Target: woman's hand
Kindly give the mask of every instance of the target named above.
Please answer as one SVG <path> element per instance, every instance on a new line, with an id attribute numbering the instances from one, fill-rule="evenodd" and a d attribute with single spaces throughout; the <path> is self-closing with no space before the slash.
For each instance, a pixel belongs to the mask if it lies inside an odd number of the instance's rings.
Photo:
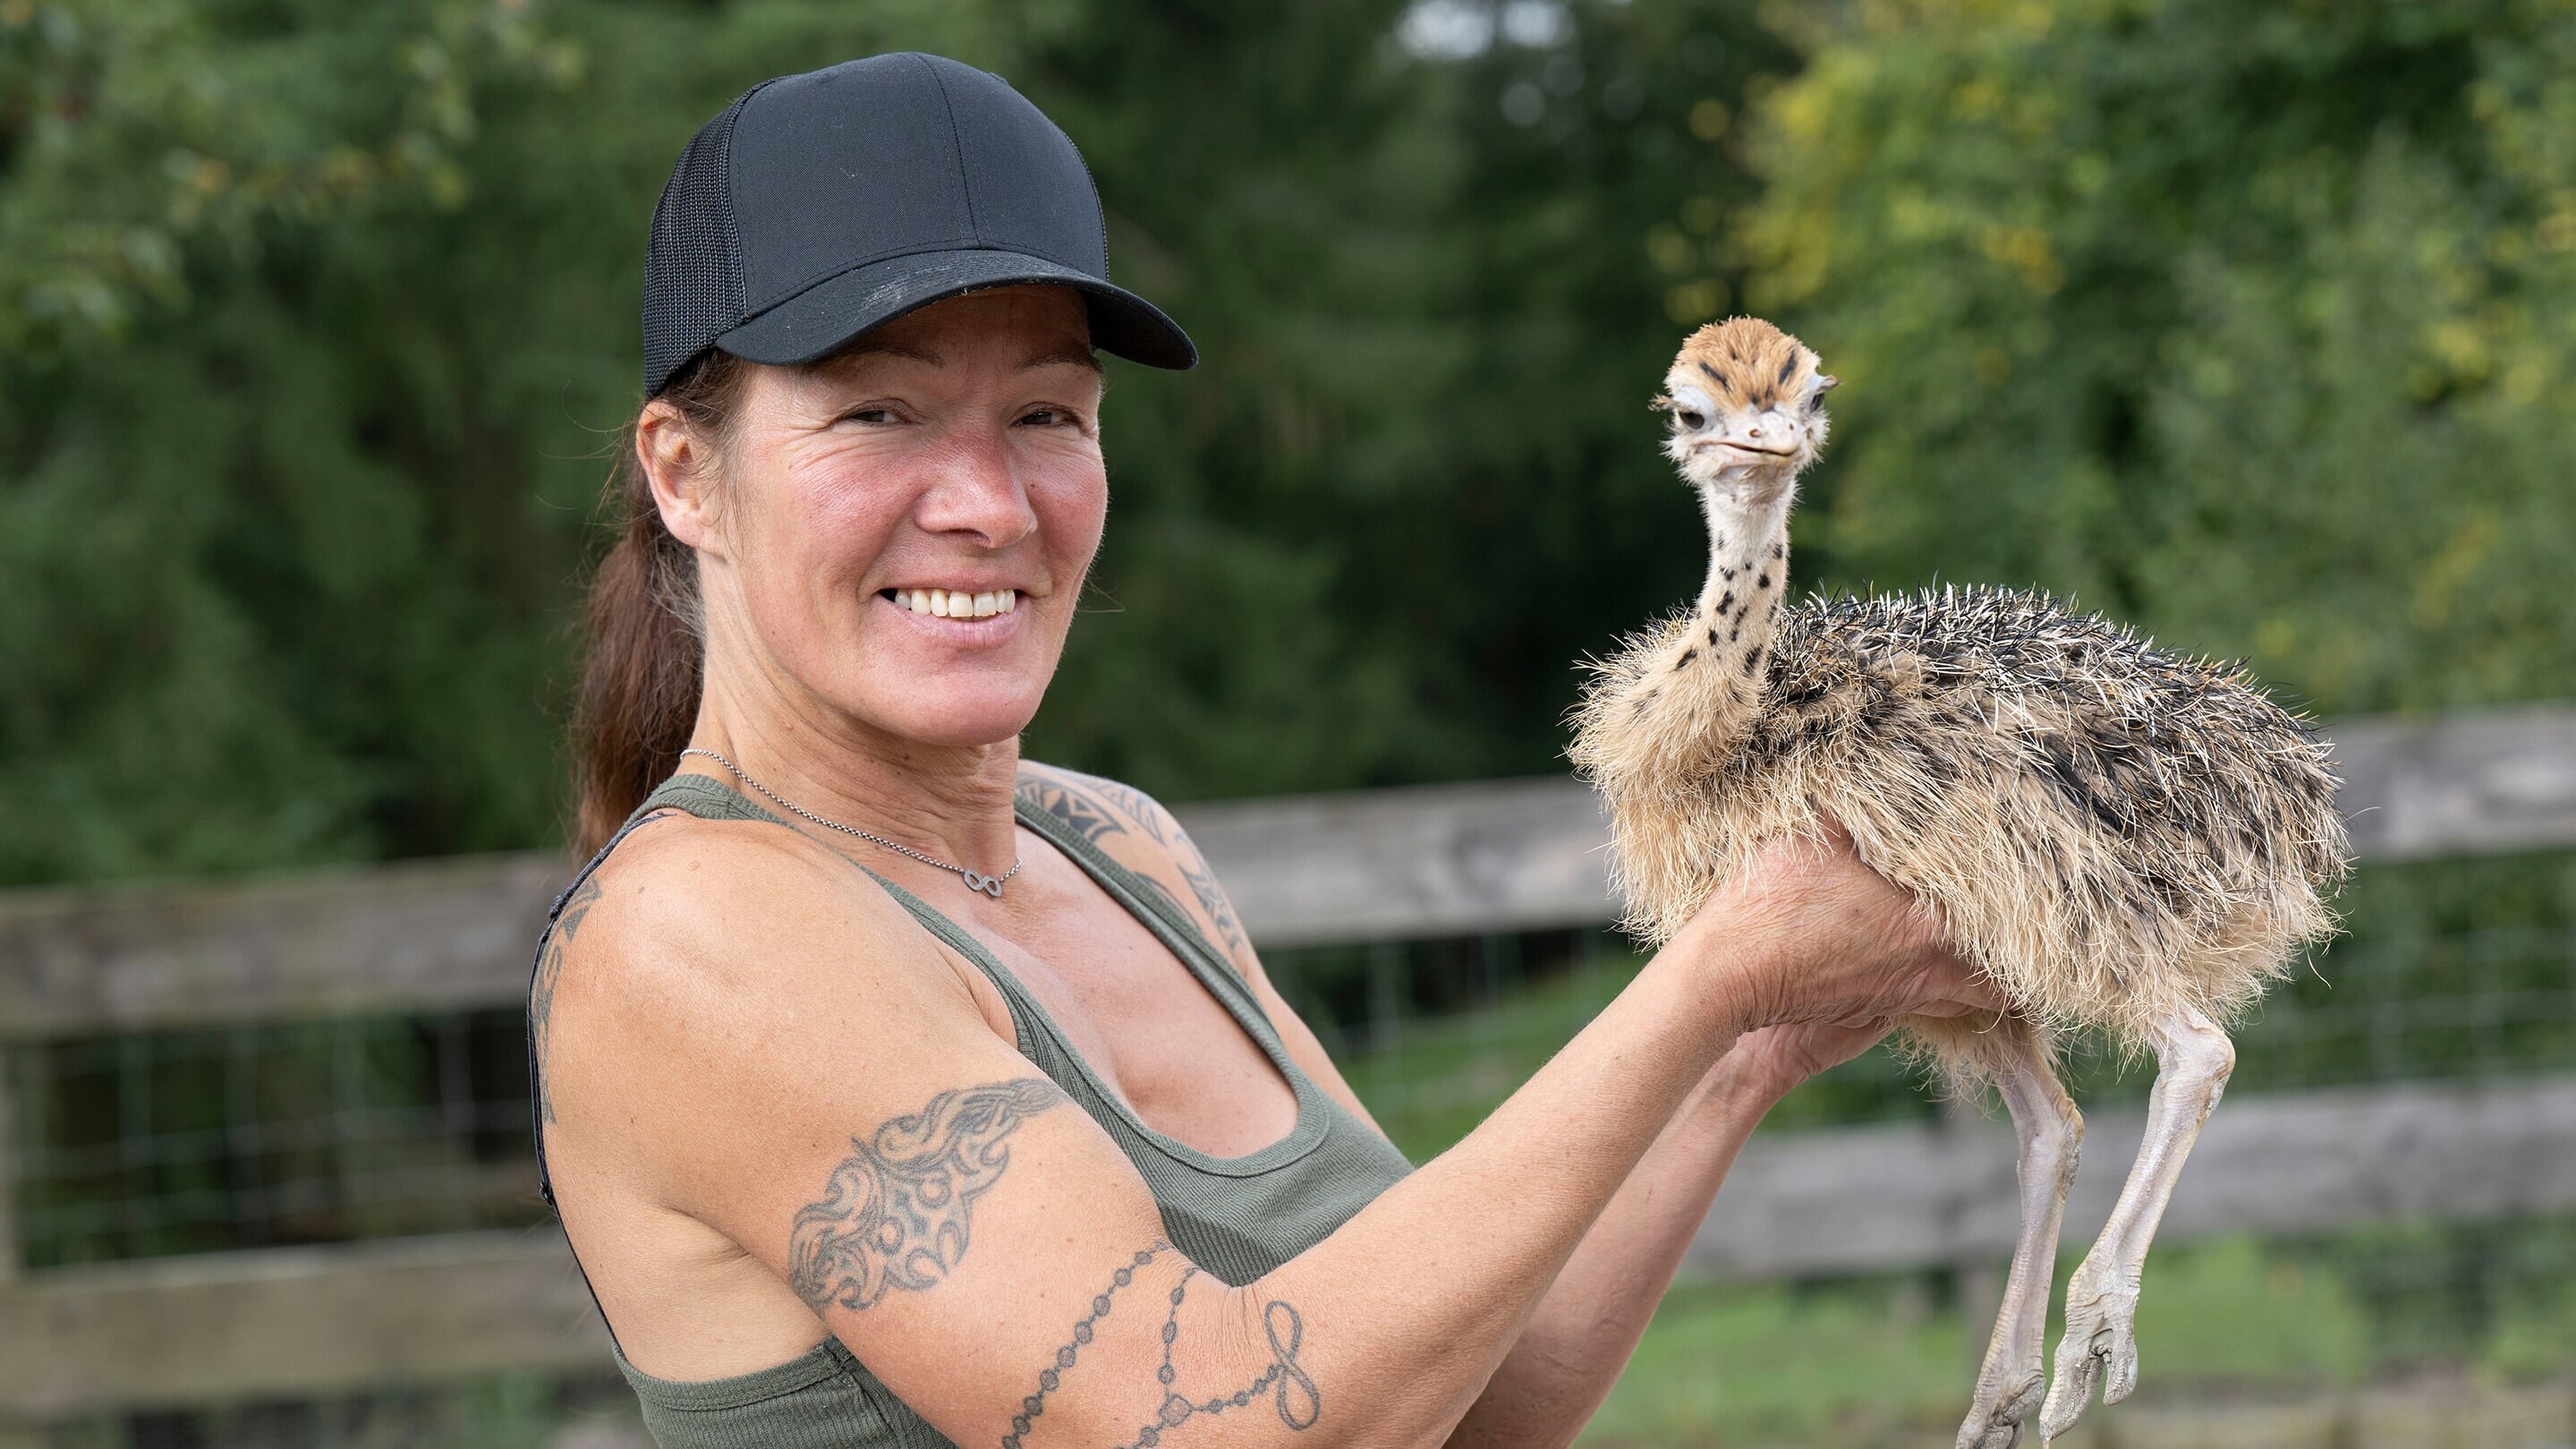
<path id="1" fill-rule="evenodd" d="M 1766 846 L 1709 899 L 1675 939 L 1706 951 L 1734 974 L 1739 1023 L 1747 1033 L 1779 1025 L 1867 1032 L 1860 1041 L 1813 1031 L 1777 1039 L 1761 1051 L 1786 1051 L 1827 1066 L 1844 1045 L 1855 1055 L 1896 1016 L 1950 1016 L 2003 1009 L 2007 1004 L 1976 971 L 1949 951 L 1936 913 L 1862 863 L 1848 835 L 1835 825 L 1820 837 L 1781 840 Z"/>
<path id="2" fill-rule="evenodd" d="M 1825 1071 L 1857 1057 L 1883 1038 L 1892 1026 L 1892 1019 L 1882 1018 L 1855 1024 L 1803 1023 L 1758 1028 L 1741 1036 L 1715 1071 L 1733 1073 L 1736 1081 L 1748 1083 L 1764 1098 L 1773 1101 Z"/>

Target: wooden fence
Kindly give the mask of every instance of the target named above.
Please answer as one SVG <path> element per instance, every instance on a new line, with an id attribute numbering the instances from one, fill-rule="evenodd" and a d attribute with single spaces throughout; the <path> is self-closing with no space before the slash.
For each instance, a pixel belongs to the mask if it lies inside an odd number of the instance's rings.
<path id="1" fill-rule="evenodd" d="M 27 1425 L 111 1406 L 312 1395 L 521 1367 L 599 1369 L 607 1342 L 558 1232 L 547 1229 L 163 1258 L 22 1273 L 0 1191 L 0 1449 Z M 553 857 L 513 855 L 220 882 L 21 893 L 0 898 L 0 1044 L 77 1034 L 513 1003 L 522 997 L 535 929 L 566 867 Z M 1532 780 L 1200 806 L 1179 813 L 1225 879 L 1248 930 L 1270 947 L 1482 933 L 1601 923 L 1612 915 L 1595 802 L 1571 780 Z M 2307 1230 L 2390 1216 L 2460 1217 L 2576 1209 L 2576 1078 L 2483 1088 L 2426 1087 L 2311 1094 L 2231 1104 L 2213 1123 L 2167 1221 L 2171 1237 L 2234 1229 Z M 1838 1129 L 1756 1141 L 1690 1253 L 1698 1269 L 1747 1277 L 1905 1267 L 2008 1252 L 2014 1214 L 2010 1133 L 2000 1122 Z M 2538 708 L 2435 720 L 2348 722 L 2332 731 L 2348 786 L 2343 805 L 2365 859 L 2394 860 L 2576 845 L 2576 708 Z M 2068 1216 L 2071 1242 L 2106 1212 L 2111 1175 L 2085 1177 Z M 2109 1115 L 2089 1127 L 2090 1157 L 2119 1162 L 2139 1124 Z M 0 1164 L 13 1117 L 0 1099 Z"/>

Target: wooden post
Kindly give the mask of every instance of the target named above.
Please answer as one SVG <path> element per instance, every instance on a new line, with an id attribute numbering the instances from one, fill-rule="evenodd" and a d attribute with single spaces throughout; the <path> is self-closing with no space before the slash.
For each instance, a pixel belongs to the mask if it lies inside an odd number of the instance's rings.
<path id="1" fill-rule="evenodd" d="M 11 1060 L 5 1043 L 0 1043 L 0 1300 L 6 1300 L 22 1275 L 23 1258 L 16 1230 L 15 1203 L 18 1176 L 16 1156 L 16 1110 L 10 1075 Z M 0 1449 L 44 1449 L 48 1438 L 41 1426 L 0 1412 Z M 8 1312 L 5 1302 L 0 1302 L 0 1315 Z"/>
<path id="2" fill-rule="evenodd" d="M 16 1141 L 17 1114 L 11 1079 L 12 1060 L 6 1042 L 0 1042 L 0 1293 L 5 1293 L 21 1278 L 24 1259 L 17 1229 L 15 1209 L 19 1176 Z"/>
<path id="3" fill-rule="evenodd" d="M 2006 1277 L 2005 1264 L 1989 1251 L 1971 1249 L 1953 1258 L 1949 1267 L 1952 1306 L 1962 1319 L 1964 1342 L 1973 1374 L 1981 1365 L 2003 1299 Z M 1973 1096 L 1954 1094 L 1941 1100 L 1942 1118 L 1936 1130 L 1945 1141 L 1959 1144 L 1979 1134 L 1985 1122 L 1983 1089 Z"/>

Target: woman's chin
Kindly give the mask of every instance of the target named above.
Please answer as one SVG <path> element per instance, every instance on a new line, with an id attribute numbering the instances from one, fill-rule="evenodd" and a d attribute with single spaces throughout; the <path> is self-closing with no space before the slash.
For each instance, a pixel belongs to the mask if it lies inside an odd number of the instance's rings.
<path id="1" fill-rule="evenodd" d="M 1016 737 L 1035 715 L 1043 694 L 1043 681 L 1033 684 L 1009 678 L 993 678 L 988 671 L 944 671 L 933 675 L 912 674 L 897 696 L 890 697 L 879 681 L 872 681 L 842 705 L 851 715 L 893 736 L 931 748 L 969 748 L 1003 743 Z"/>

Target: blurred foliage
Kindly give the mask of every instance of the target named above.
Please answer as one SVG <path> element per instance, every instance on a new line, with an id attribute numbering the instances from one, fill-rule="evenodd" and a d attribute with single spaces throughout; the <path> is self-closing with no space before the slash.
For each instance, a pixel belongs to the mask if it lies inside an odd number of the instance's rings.
<path id="1" fill-rule="evenodd" d="M 570 615 L 607 448 L 634 407 L 640 243 L 653 195 L 692 128 L 755 79 L 900 45 L 939 50 L 1004 72 L 1077 136 L 1111 205 L 1116 271 L 1186 319 L 1211 360 L 1186 378 L 1119 369 L 1109 423 L 1118 510 L 1098 598 L 1030 749 L 1184 797 L 1547 768 L 1576 655 L 1687 582 L 1692 560 L 1664 544 L 1689 512 L 1651 450 L 1641 402 L 1670 339 L 1661 279 L 1638 246 L 1677 188 L 1732 207 L 1751 198 L 1739 167 L 1692 138 L 1686 116 L 1786 55 L 1736 4 L 1586 5 L 1546 44 L 1500 40 L 1479 58 L 1425 62 L 1396 44 L 1397 0 L 1237 3 L 606 4 L 606 0 L 403 0 L 353 9 L 281 0 L 124 0 L 78 5 L 0 4 L 0 652 L 16 664 L 0 737 L 23 807 L 0 818 L 0 882 L 79 878 L 523 846 L 557 835 Z"/>
<path id="2" fill-rule="evenodd" d="M 1758 106 L 1753 155 L 1768 188 L 1742 230 L 1756 307 L 1781 310 L 1851 385 L 1836 396 L 1843 440 L 1816 482 L 1825 507 L 1806 529 L 1836 582 L 1908 585 L 1936 576 L 2050 585 L 2196 649 L 2245 657 L 2289 694 L 2332 712 L 2433 708 L 2576 693 L 2576 604 L 2556 573 L 2576 545 L 2568 475 L 2576 428 L 2576 10 L 2541 2 L 2240 4 L 2227 0 L 2093 0 L 2049 5 L 1866 0 L 1826 20 L 1799 18 L 1809 64 Z"/>
<path id="3" fill-rule="evenodd" d="M 0 656 L 12 665 L 0 731 L 17 807 L 0 815 L 0 883 L 526 847 L 558 838 L 570 624 L 607 452 L 636 403 L 636 289 L 651 198 L 692 128 L 756 79 L 891 47 L 937 49 L 1006 74 L 1082 143 L 1110 207 L 1114 270 L 1189 325 L 1208 360 L 1187 376 L 1117 367 L 1107 425 L 1116 505 L 1091 607 L 1028 749 L 1182 799 L 1554 769 L 1576 661 L 1690 589 L 1700 533 L 1641 407 L 1682 326 L 1750 304 L 1803 331 L 1850 384 L 1801 532 L 1801 571 L 1844 587 L 1958 577 L 2056 587 L 2196 648 L 2247 656 L 2288 694 L 2331 711 L 2448 706 L 2576 691 L 2576 620 L 2548 565 L 2576 544 L 2564 495 L 2576 353 L 2576 15 L 2532 0 L 1844 4 L 1772 13 L 1747 0 L 1306 0 L 740 0 L 0 1 Z"/>

